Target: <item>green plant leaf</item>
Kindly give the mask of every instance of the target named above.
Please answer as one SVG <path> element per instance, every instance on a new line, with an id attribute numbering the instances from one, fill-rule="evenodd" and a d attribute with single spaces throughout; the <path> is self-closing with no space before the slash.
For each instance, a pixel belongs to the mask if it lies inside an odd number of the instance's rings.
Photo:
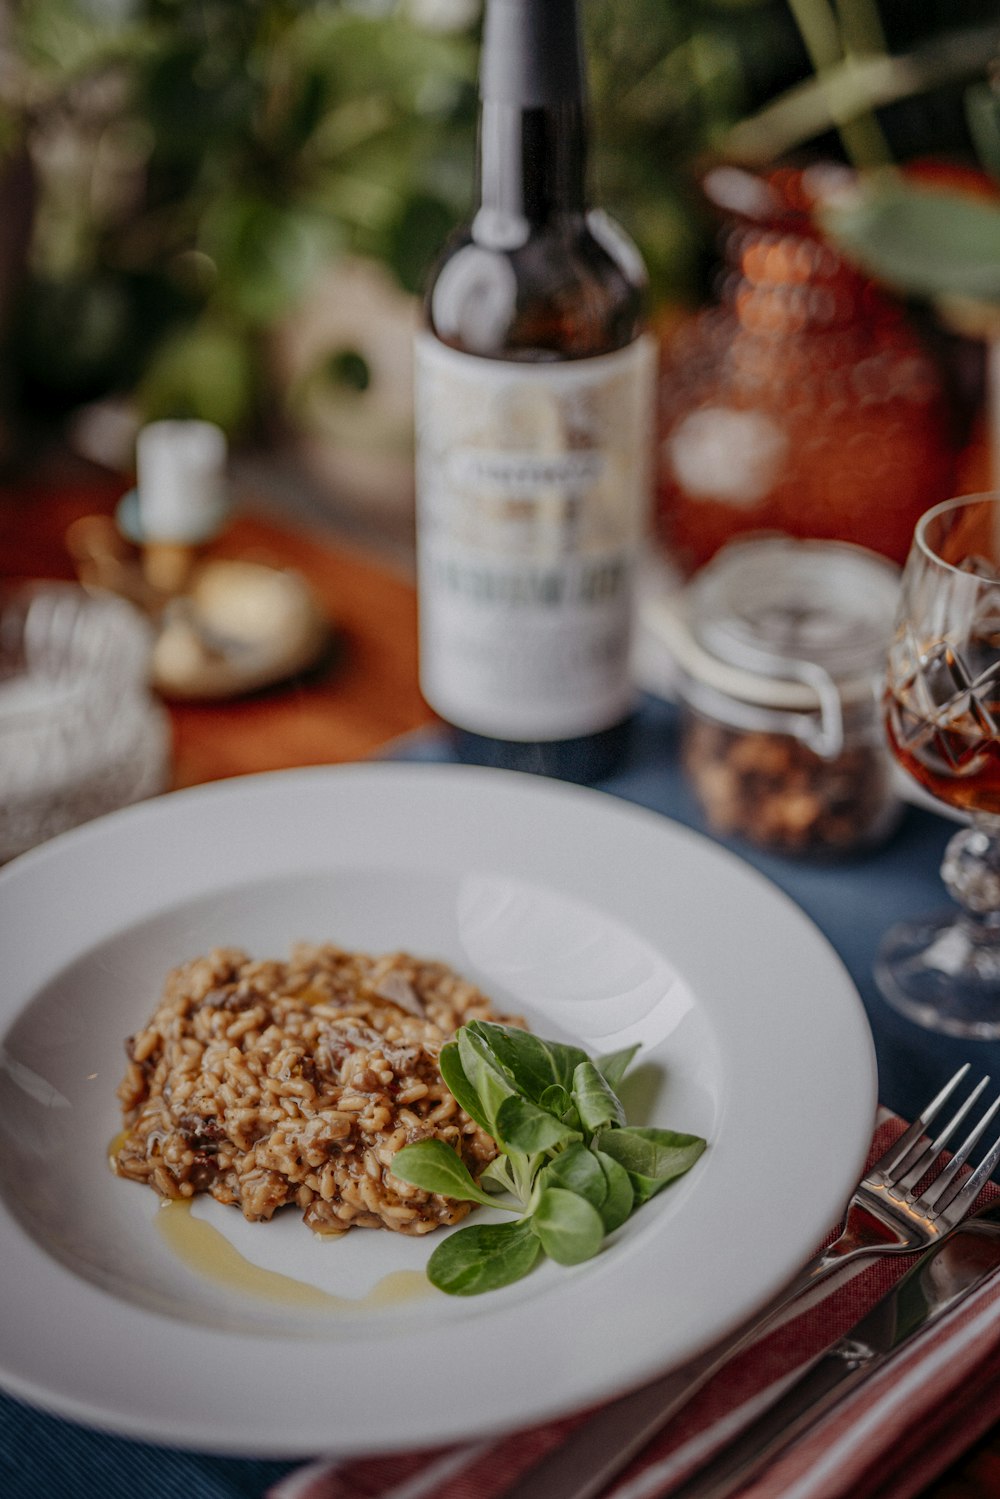
<path id="1" fill-rule="evenodd" d="M 601 1164 L 594 1152 L 582 1143 L 572 1143 L 539 1172 L 538 1183 L 542 1189 L 559 1186 L 573 1192 L 589 1201 L 593 1206 L 601 1210 L 608 1194 L 609 1183 Z M 627 1183 L 627 1174 L 623 1172 Z"/>
<path id="2" fill-rule="evenodd" d="M 545 1089 L 539 1100 L 539 1106 L 558 1118 L 572 1130 L 577 1131 L 582 1128 L 580 1117 L 571 1093 L 561 1084 L 553 1084 Z"/>
<path id="3" fill-rule="evenodd" d="M 605 1197 L 599 1205 L 606 1232 L 610 1234 L 626 1221 L 637 1204 L 632 1179 L 624 1167 L 604 1151 L 596 1149 L 592 1152 L 605 1177 L 606 1185 Z"/>
<path id="4" fill-rule="evenodd" d="M 571 1119 L 567 1120 L 565 1116 L 576 1112 L 571 1093 L 562 1084 L 552 1084 L 545 1088 L 538 1100 L 539 1106 L 566 1122 L 572 1123 L 575 1128 L 575 1120 Z"/>
<path id="5" fill-rule="evenodd" d="M 485 1205 L 501 1205 L 476 1184 L 464 1163 L 453 1149 L 441 1139 L 429 1139 L 405 1146 L 394 1155 L 389 1168 L 393 1175 L 424 1190 L 454 1199 L 476 1202 Z"/>
<path id="6" fill-rule="evenodd" d="M 462 1109 L 483 1129 L 490 1133 L 491 1126 L 476 1091 L 467 1077 L 462 1065 L 458 1042 L 447 1042 L 442 1048 L 439 1057 L 439 1068 L 445 1084 Z"/>
<path id="7" fill-rule="evenodd" d="M 623 1078 L 629 1066 L 641 1047 L 641 1043 L 637 1043 L 629 1047 L 596 1058 L 596 1066 L 610 1087 L 615 1090 Z"/>
<path id="8" fill-rule="evenodd" d="M 844 251 L 874 275 L 905 292 L 927 297 L 958 296 L 986 302 L 1000 301 L 1000 205 L 964 193 L 894 180 L 885 183 L 879 180 L 825 203 L 817 214 L 825 233 Z"/>
<path id="9" fill-rule="evenodd" d="M 458 1031 L 459 1054 L 463 1072 L 478 1096 L 481 1113 L 486 1122 L 484 1127 L 495 1137 L 496 1133 L 496 1113 L 504 1099 L 515 1094 L 515 1089 L 505 1070 L 491 1051 L 487 1043 L 469 1027 L 465 1026 Z"/>
<path id="10" fill-rule="evenodd" d="M 514 1223 L 494 1225 L 473 1225 L 453 1233 L 435 1249 L 428 1263 L 427 1276 L 436 1287 L 452 1295 L 476 1295 L 514 1282 L 528 1273 L 537 1259 L 542 1246 L 526 1220 Z"/>
<path id="11" fill-rule="evenodd" d="M 198 246 L 218 268 L 217 301 L 252 326 L 266 326 L 290 309 L 308 290 L 335 250 L 334 225 L 324 216 L 313 211 L 243 194 L 228 184 L 205 210 L 199 229 Z"/>
<path id="12" fill-rule="evenodd" d="M 529 1221 L 547 1254 L 558 1263 L 568 1265 L 580 1263 L 590 1258 L 598 1252 L 605 1236 L 604 1222 L 598 1210 L 586 1199 L 564 1188 L 550 1186 L 541 1193 L 533 1215 Z"/>
<path id="13" fill-rule="evenodd" d="M 637 1209 L 648 1201 L 669 1184 L 667 1178 L 660 1179 L 648 1177 L 638 1173 L 628 1173 L 633 1193 L 633 1209 Z"/>
<path id="14" fill-rule="evenodd" d="M 573 1074 L 573 1096 L 583 1127 L 592 1133 L 610 1124 L 624 1125 L 625 1115 L 622 1104 L 595 1064 L 589 1059 L 578 1064 Z"/>
<path id="15" fill-rule="evenodd" d="M 523 1216 L 514 1224 L 473 1226 L 447 1238 L 432 1255 L 427 1272 L 435 1286 L 452 1294 L 471 1295 L 519 1280 L 543 1250 L 558 1263 L 573 1265 L 596 1255 L 606 1235 L 620 1227 L 634 1209 L 691 1166 L 705 1148 L 703 1138 L 660 1129 L 627 1126 L 622 1105 L 602 1068 L 578 1048 L 542 1040 L 518 1029 L 473 1020 L 441 1052 L 441 1073 L 457 1101 L 494 1139 L 502 1151 L 475 1182 L 456 1152 L 441 1140 L 416 1142 L 397 1153 L 393 1168 L 402 1179 L 452 1198 L 505 1207 L 486 1190 L 498 1186 L 516 1200 Z M 602 1058 L 609 1074 L 617 1079 L 624 1073 L 638 1048 L 630 1047 Z"/>
<path id="16" fill-rule="evenodd" d="M 1000 101 L 992 84 L 981 80 L 969 86 L 964 95 L 965 116 L 978 159 L 982 166 L 996 178 L 1000 173 Z"/>
<path id="17" fill-rule="evenodd" d="M 503 1147 L 510 1147 L 529 1156 L 538 1154 L 570 1141 L 579 1139 L 579 1133 L 561 1122 L 558 1118 L 526 1099 L 513 1094 L 501 1102 L 496 1114 L 497 1141 Z"/>
<path id="18" fill-rule="evenodd" d="M 542 1039 L 526 1031 L 489 1022 L 473 1020 L 466 1029 L 484 1040 L 524 1096 L 537 1103 L 549 1086 L 557 1084 L 570 1091 L 574 1070 L 579 1063 L 588 1059 L 586 1053 L 580 1048 Z"/>
<path id="19" fill-rule="evenodd" d="M 688 1171 L 706 1148 L 706 1141 L 698 1136 L 649 1127 L 603 1128 L 596 1140 L 597 1147 L 625 1168 L 633 1178 L 640 1177 L 663 1184 Z"/>
<path id="20" fill-rule="evenodd" d="M 238 431 L 249 417 L 254 395 L 253 355 L 249 338 L 205 320 L 180 329 L 162 342 L 148 365 L 138 390 L 138 402 L 145 418 L 196 418 L 213 421 L 230 433 Z"/>
<path id="21" fill-rule="evenodd" d="M 482 1172 L 479 1179 L 480 1185 L 486 1187 L 494 1185 L 499 1189 L 504 1190 L 516 1195 L 516 1186 L 509 1157 L 501 1153 L 492 1160 Z"/>

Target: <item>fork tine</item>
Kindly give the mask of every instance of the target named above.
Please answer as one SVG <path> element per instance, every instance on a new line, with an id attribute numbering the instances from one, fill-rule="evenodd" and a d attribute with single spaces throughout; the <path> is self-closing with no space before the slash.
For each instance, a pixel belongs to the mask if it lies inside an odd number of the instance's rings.
<path id="1" fill-rule="evenodd" d="M 968 1159 L 973 1149 L 1000 1108 L 999 1097 L 984 1114 L 978 1123 L 955 1152 L 940 1174 L 921 1197 L 920 1206 L 926 1209 L 936 1209 L 940 1215 L 963 1187 L 961 1182 L 951 1192 L 949 1189 Z"/>
<path id="2" fill-rule="evenodd" d="M 870 1175 L 881 1173 L 892 1177 L 901 1166 L 905 1166 L 908 1157 L 919 1142 L 924 1132 L 970 1069 L 971 1063 L 967 1062 L 958 1070 L 907 1129 L 874 1164 Z"/>
<path id="3" fill-rule="evenodd" d="M 947 1205 L 937 1216 L 949 1228 L 961 1221 L 972 1206 L 1000 1161 L 1000 1136 L 997 1137 L 987 1154 L 970 1176 L 960 1185 Z"/>
<path id="4" fill-rule="evenodd" d="M 896 1180 L 895 1185 L 911 1194 L 921 1178 L 934 1164 L 946 1144 L 991 1080 L 987 1076 L 975 1087 L 963 1105 L 959 1108 L 932 1142 L 927 1142 L 919 1157 L 912 1164 L 906 1163 L 908 1169 Z M 956 1154 L 961 1157 L 955 1170 L 961 1166 L 992 1116 L 989 1112 L 979 1126 L 978 1133 L 974 1131 Z"/>

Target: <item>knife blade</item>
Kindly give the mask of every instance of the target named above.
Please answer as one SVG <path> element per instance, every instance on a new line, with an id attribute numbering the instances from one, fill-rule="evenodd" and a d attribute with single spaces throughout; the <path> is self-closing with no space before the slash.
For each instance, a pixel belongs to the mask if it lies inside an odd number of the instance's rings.
<path id="1" fill-rule="evenodd" d="M 915 1265 L 834 1346 L 814 1360 L 790 1386 L 718 1456 L 674 1492 L 673 1499 L 724 1499 L 769 1465 L 857 1387 L 1000 1270 L 1000 1202 L 971 1217 L 922 1255 Z"/>
<path id="2" fill-rule="evenodd" d="M 910 1339 L 944 1315 L 1000 1267 L 1000 1207 L 1000 1202 L 975 1214 L 929 1250 L 859 1322 L 826 1353 L 813 1360 L 795 1383 L 782 1385 L 783 1394 L 719 1456 L 718 1463 L 735 1464 L 741 1451 L 751 1450 L 761 1466 L 779 1456 L 777 1445 L 786 1435 L 791 1442 Z M 517 1480 L 516 1499 L 593 1499 L 667 1423 L 754 1335 L 764 1319 L 756 1317 L 748 1329 L 744 1326 L 684 1366 L 594 1412 L 568 1439 Z M 715 1460 L 673 1496 L 680 1499 L 709 1499 L 696 1485 L 710 1479 Z M 801 1410 L 795 1431 L 788 1435 L 789 1405 L 797 1395 Z M 862 1346 L 871 1352 L 865 1360 L 848 1356 Z M 773 1435 L 762 1428 L 772 1418 Z M 745 1482 L 750 1475 L 746 1471 L 737 1482 Z"/>

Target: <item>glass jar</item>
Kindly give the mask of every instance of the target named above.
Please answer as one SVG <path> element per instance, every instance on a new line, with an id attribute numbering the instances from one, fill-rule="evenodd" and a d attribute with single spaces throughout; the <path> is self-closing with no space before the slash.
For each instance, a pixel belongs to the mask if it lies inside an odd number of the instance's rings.
<path id="1" fill-rule="evenodd" d="M 148 620 L 126 601 L 109 593 L 88 592 L 74 584 L 38 582 L 16 586 L 0 595 L 0 863 L 86 821 L 165 790 L 170 782 L 171 732 L 166 710 L 151 695 L 149 680 L 153 634 Z"/>
<path id="2" fill-rule="evenodd" d="M 878 689 L 898 593 L 898 569 L 885 558 L 850 544 L 762 536 L 730 543 L 663 607 L 661 635 L 672 654 L 683 713 L 681 752 L 685 772 L 713 832 L 787 855 L 830 857 L 877 845 L 895 826 L 901 805 L 881 723 Z"/>

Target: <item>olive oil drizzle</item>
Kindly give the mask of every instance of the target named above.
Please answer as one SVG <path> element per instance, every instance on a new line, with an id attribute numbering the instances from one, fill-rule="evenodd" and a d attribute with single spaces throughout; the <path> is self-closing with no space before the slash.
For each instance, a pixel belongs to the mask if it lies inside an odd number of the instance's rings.
<path id="1" fill-rule="evenodd" d="M 168 1245 L 187 1266 L 207 1278 L 231 1290 L 276 1304 L 318 1311 L 353 1311 L 394 1306 L 430 1293 L 432 1289 L 424 1273 L 416 1270 L 397 1270 L 384 1275 L 365 1295 L 357 1298 L 341 1297 L 289 1276 L 256 1266 L 242 1255 L 215 1226 L 191 1214 L 192 1198 L 163 1201 L 156 1217 L 157 1228 Z"/>

